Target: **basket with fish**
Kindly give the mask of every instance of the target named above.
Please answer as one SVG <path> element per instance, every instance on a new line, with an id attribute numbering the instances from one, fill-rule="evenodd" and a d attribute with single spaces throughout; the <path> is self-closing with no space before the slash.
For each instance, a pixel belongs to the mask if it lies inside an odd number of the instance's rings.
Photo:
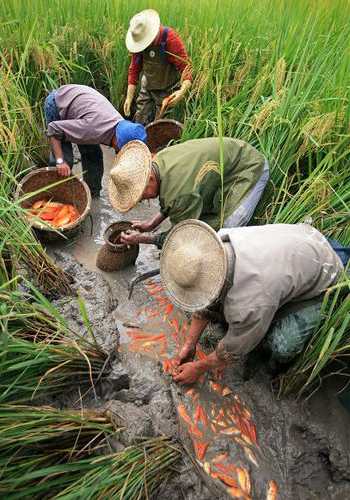
<path id="1" fill-rule="evenodd" d="M 91 205 L 91 196 L 90 191 L 86 183 L 82 180 L 75 176 L 67 179 L 62 182 L 63 178 L 59 176 L 56 167 L 47 167 L 33 170 L 23 178 L 19 185 L 15 195 L 16 199 L 26 198 L 21 201 L 22 208 L 26 209 L 26 214 L 31 225 L 37 232 L 40 237 L 47 240 L 57 240 L 62 235 L 68 238 L 75 235 L 83 222 L 89 214 Z M 55 185 L 58 181 L 62 181 Z"/>

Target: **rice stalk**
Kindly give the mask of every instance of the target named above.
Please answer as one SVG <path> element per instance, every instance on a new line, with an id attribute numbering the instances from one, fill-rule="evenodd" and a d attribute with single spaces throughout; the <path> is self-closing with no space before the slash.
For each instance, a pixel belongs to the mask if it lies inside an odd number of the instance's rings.
<path id="1" fill-rule="evenodd" d="M 92 377 L 92 384 L 100 379 L 106 364 L 107 356 L 103 351 L 95 346 L 85 347 L 79 347 L 77 343 L 69 340 L 59 341 L 52 344 L 48 343 L 34 343 L 19 337 L 15 337 L 6 332 L 6 320 L 0 324 L 2 328 L 0 335 L 0 403 L 17 402 L 24 402 L 36 399 L 44 394 L 55 395 L 68 391 L 79 385 L 89 385 Z"/>

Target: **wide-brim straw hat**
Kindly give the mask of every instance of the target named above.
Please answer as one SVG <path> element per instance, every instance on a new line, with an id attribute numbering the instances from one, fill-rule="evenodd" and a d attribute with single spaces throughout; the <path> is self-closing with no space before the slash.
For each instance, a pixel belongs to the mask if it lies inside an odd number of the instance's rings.
<path id="1" fill-rule="evenodd" d="M 190 219 L 180 223 L 171 230 L 163 246 L 160 258 L 160 272 L 162 284 L 174 303 L 182 309 L 190 312 L 198 311 L 207 307 L 218 299 L 225 283 L 228 267 L 227 257 L 223 243 L 215 231 L 204 222 Z"/>
<path id="2" fill-rule="evenodd" d="M 144 51 L 155 39 L 159 33 L 160 25 L 160 18 L 158 12 L 152 9 L 148 9 L 140 12 L 131 18 L 129 28 L 126 37 L 126 46 L 129 52 L 136 53 Z"/>
<path id="3" fill-rule="evenodd" d="M 108 191 L 110 202 L 113 208 L 120 212 L 126 212 L 133 208 L 141 199 L 144 191 L 148 183 L 151 171 L 152 157 L 149 149 L 143 142 L 136 140 L 128 143 L 121 149 L 117 156 L 113 167 L 110 173 L 110 177 L 108 185 Z"/>

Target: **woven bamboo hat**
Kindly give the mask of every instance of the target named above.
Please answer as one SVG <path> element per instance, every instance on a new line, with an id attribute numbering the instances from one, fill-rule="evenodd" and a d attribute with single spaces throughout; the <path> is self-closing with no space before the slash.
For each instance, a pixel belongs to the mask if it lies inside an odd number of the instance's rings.
<path id="1" fill-rule="evenodd" d="M 171 230 L 163 246 L 160 259 L 160 272 L 162 284 L 176 305 L 185 310 L 192 312 L 206 308 L 218 298 L 225 283 L 228 268 L 228 264 L 223 242 L 212 228 L 204 222 L 190 219 L 180 223 Z"/>
<path id="2" fill-rule="evenodd" d="M 140 12 L 131 18 L 129 28 L 126 37 L 126 46 L 129 52 L 136 53 L 144 51 L 154 40 L 158 34 L 160 27 L 160 20 L 158 12 L 152 9 L 148 9 Z"/>
<path id="3" fill-rule="evenodd" d="M 126 212 L 133 208 L 142 197 L 142 195 L 147 185 L 151 171 L 151 154 L 147 146 L 139 140 L 135 140 L 127 143 L 120 151 L 117 156 L 113 167 L 110 173 L 110 177 L 108 185 L 108 190 L 110 202 L 114 209 L 120 212 Z"/>

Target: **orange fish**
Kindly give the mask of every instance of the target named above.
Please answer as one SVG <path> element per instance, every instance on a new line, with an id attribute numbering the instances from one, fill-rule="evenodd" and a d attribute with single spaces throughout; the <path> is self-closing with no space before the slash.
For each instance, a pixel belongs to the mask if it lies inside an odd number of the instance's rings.
<path id="1" fill-rule="evenodd" d="M 190 430 L 191 433 L 195 436 L 199 438 L 202 438 L 203 436 L 203 434 L 195 424 L 192 424 Z"/>
<path id="2" fill-rule="evenodd" d="M 278 491 L 278 487 L 276 482 L 274 480 L 270 480 L 268 484 L 268 486 L 266 500 L 277 500 Z"/>
<path id="3" fill-rule="evenodd" d="M 240 488 L 236 487 L 231 487 L 226 489 L 230 496 L 234 498 L 242 498 L 245 500 L 250 500 L 251 498 L 250 496 L 245 494 Z"/>
<path id="4" fill-rule="evenodd" d="M 221 480 L 222 482 L 228 486 L 235 487 L 239 486 L 238 485 L 235 479 L 228 475 L 220 472 L 212 472 L 211 474 L 213 478 Z"/>
<path id="5" fill-rule="evenodd" d="M 212 461 L 215 465 L 216 462 L 220 462 L 224 460 L 228 457 L 228 454 L 226 453 L 221 453 L 223 454 L 216 455 L 212 460 Z"/>
<path id="6" fill-rule="evenodd" d="M 39 200 L 35 202 L 34 202 L 32 206 L 32 209 L 35 210 L 42 208 L 46 203 L 46 200 Z"/>
<path id="7" fill-rule="evenodd" d="M 204 459 L 209 443 L 205 442 L 193 441 L 193 443 L 196 455 L 198 459 L 202 461 Z"/>
<path id="8" fill-rule="evenodd" d="M 248 472 L 245 468 L 237 467 L 236 470 L 239 484 L 245 493 L 250 494 L 251 490 L 251 486 L 250 477 Z"/>
<path id="9" fill-rule="evenodd" d="M 208 424 L 208 418 L 206 413 L 203 408 L 200 404 L 198 404 L 195 412 L 194 419 L 196 423 L 201 422 L 202 422 L 203 426 L 207 426 Z"/>
<path id="10" fill-rule="evenodd" d="M 173 304 L 169 303 L 166 307 L 165 309 L 165 313 L 166 315 L 170 315 L 173 311 L 174 307 Z"/>
<path id="11" fill-rule="evenodd" d="M 210 388 L 214 391 L 221 395 L 222 395 L 223 388 L 222 388 L 221 384 L 210 381 Z"/>
<path id="12" fill-rule="evenodd" d="M 177 408 L 177 410 L 182 419 L 189 425 L 191 426 L 192 425 L 192 421 L 186 410 L 185 406 L 183 404 L 179 404 Z"/>

